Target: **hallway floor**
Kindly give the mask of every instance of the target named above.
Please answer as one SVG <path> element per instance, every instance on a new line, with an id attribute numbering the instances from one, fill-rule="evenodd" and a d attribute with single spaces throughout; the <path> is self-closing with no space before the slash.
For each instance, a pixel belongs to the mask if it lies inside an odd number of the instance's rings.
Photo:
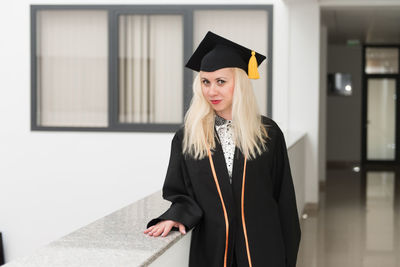
<path id="1" fill-rule="evenodd" d="M 400 178 L 399 171 L 389 167 L 384 170 L 367 170 L 363 169 L 359 172 L 354 172 L 352 168 L 334 169 L 328 169 L 325 191 L 320 192 L 320 207 L 317 215 L 311 216 L 302 221 L 302 238 L 298 258 L 297 267 L 400 267 Z"/>

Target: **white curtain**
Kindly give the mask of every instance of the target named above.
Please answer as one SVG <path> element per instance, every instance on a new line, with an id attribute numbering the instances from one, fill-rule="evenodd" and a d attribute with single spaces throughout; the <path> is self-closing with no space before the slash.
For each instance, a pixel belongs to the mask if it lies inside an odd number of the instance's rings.
<path id="1" fill-rule="evenodd" d="M 267 56 L 268 46 L 268 13 L 264 10 L 203 10 L 194 12 L 194 48 L 196 48 L 202 39 L 209 30 L 215 33 L 223 36 L 266 56 Z M 261 114 L 266 115 L 267 107 L 267 84 L 268 80 L 267 73 L 267 64 L 268 58 L 260 65 L 259 71 L 260 75 L 260 79 L 256 80 L 251 80 L 253 85 L 254 91 Z"/>
<path id="2" fill-rule="evenodd" d="M 38 97 L 37 108 L 37 121 L 40 126 L 60 126 L 103 127 L 108 125 L 107 104 L 108 72 L 108 54 L 107 11 L 100 11 L 66 10 L 64 11 L 53 10 L 49 11 L 38 11 L 37 16 L 37 93 Z"/>
<path id="3" fill-rule="evenodd" d="M 183 101 L 183 28 L 182 15 L 120 15 L 119 21 L 119 122 L 124 123 L 182 123 Z"/>

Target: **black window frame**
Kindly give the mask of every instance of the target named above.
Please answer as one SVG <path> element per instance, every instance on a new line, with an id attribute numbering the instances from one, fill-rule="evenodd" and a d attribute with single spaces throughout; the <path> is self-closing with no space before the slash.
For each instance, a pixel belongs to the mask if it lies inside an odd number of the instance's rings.
<path id="1" fill-rule="evenodd" d="M 273 19 L 273 5 L 30 5 L 31 35 L 31 131 L 87 131 L 126 132 L 175 132 L 183 124 L 157 123 L 120 123 L 118 119 L 118 97 L 119 93 L 118 74 L 118 16 L 130 14 L 152 15 L 157 14 L 171 14 L 182 15 L 183 21 L 183 66 L 193 53 L 193 26 L 194 12 L 205 10 L 263 10 L 267 12 L 267 58 L 266 62 L 267 66 L 267 103 L 267 108 L 266 112 L 267 116 L 272 117 L 272 83 Z M 75 127 L 53 126 L 40 126 L 37 122 L 37 70 L 36 53 L 37 33 L 36 24 L 37 12 L 45 10 L 100 10 L 107 11 L 108 17 L 108 118 L 108 127 Z M 183 67 L 183 111 L 182 121 L 184 115 L 189 107 L 192 94 L 193 71 Z"/>

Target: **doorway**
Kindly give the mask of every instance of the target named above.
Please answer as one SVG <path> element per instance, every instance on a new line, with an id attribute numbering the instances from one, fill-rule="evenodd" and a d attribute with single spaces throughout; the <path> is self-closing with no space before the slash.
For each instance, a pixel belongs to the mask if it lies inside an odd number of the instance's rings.
<path id="1" fill-rule="evenodd" d="M 399 152 L 400 145 L 398 145 L 400 136 L 399 130 L 400 126 L 399 105 L 399 86 L 400 82 L 399 63 L 400 61 L 399 54 L 400 45 L 369 45 L 365 44 L 363 48 L 362 79 L 362 163 L 370 165 L 399 165 L 400 161 Z"/>

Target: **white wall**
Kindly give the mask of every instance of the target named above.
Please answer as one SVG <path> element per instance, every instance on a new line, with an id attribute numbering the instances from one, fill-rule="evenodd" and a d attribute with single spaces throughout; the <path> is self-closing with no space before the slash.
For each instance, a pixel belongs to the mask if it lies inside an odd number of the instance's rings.
<path id="1" fill-rule="evenodd" d="M 315 1 L 301 1 L 291 3 L 289 10 L 289 54 L 288 95 L 289 101 L 288 109 L 289 115 L 288 124 L 290 129 L 297 131 L 302 131 L 307 132 L 305 158 L 306 156 L 306 203 L 318 203 L 318 172 L 319 152 L 318 148 L 319 142 L 318 136 L 319 128 L 318 121 L 319 123 L 319 70 L 320 16 L 319 7 Z"/>
<path id="2" fill-rule="evenodd" d="M 170 247 L 150 264 L 148 265 L 151 267 L 184 267 L 188 266 L 190 253 L 190 246 L 192 231 L 194 230 L 191 230 Z"/>
<path id="3" fill-rule="evenodd" d="M 30 4 L 225 4 L 251 4 L 248 2 L 227 0 L 213 1 L 209 0 L 197 1 L 106 1 L 31 1 L 27 0 L 13 1 L 1 1 L 0 8 L 4 11 L 0 17 L 0 31 L 2 35 L 0 43 L 0 72 L 1 78 L 0 101 L 0 181 L 0 229 L 3 233 L 6 261 L 12 260 L 17 257 L 31 253 L 34 249 L 70 232 L 159 189 L 162 185 L 166 171 L 172 134 L 76 132 L 30 132 Z M 315 0 L 301 5 L 292 4 L 288 6 L 280 0 L 250 2 L 256 4 L 274 4 L 273 31 L 273 117 L 283 129 L 293 128 L 307 132 L 306 149 L 306 202 L 318 202 L 317 180 L 318 82 L 319 12 Z M 154 149 L 160 151 L 154 154 Z"/>
<path id="4" fill-rule="evenodd" d="M 274 14 L 273 29 L 273 67 L 272 71 L 273 77 L 272 110 L 273 118 L 283 130 L 287 130 L 289 126 L 289 98 L 288 94 L 289 78 L 289 60 L 290 56 L 289 45 L 290 40 L 289 35 L 289 9 L 287 5 L 279 1 L 278 0 L 273 9 Z"/>
<path id="5" fill-rule="evenodd" d="M 305 153 L 305 148 L 306 134 L 298 138 L 294 144 L 290 145 L 288 151 L 288 155 L 290 163 L 291 173 L 292 171 L 292 177 L 295 189 L 296 201 L 298 212 L 299 218 L 301 219 L 306 202 L 306 194 L 305 196 L 306 190 L 305 186 L 306 184 L 306 158 L 304 157 Z"/>

